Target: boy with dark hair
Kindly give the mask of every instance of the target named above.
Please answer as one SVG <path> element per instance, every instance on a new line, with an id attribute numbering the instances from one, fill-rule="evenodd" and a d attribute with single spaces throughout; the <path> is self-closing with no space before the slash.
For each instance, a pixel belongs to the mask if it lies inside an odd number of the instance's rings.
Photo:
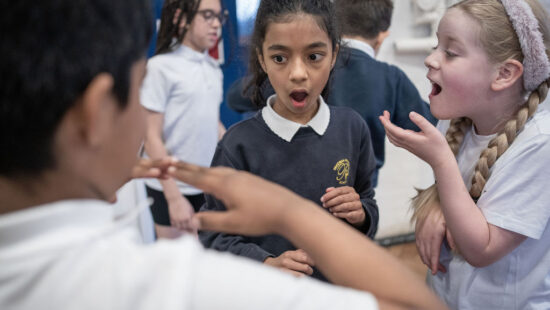
<path id="1" fill-rule="evenodd" d="M 363 117 L 369 126 L 376 162 L 376 169 L 373 175 L 373 185 L 377 186 L 379 170 L 383 165 L 385 160 L 385 131 L 378 118 L 385 109 L 389 111 L 393 122 L 406 129 L 418 130 L 418 127 L 411 122 L 408 115 L 412 110 L 420 114 L 434 124 L 436 120 L 430 113 L 429 106 L 421 97 L 414 85 L 408 78 L 403 71 L 395 66 L 376 60 L 375 55 L 378 51 L 382 43 L 389 34 L 389 30 L 393 9 L 393 4 L 391 0 L 334 0 L 334 6 L 342 35 L 342 44 L 330 85 L 329 98 L 325 101 L 330 105 L 351 107 Z M 248 98 L 243 97 L 243 86 L 248 82 L 246 77 L 235 82 L 227 92 L 227 101 L 229 106 L 236 111 L 243 112 L 257 109 Z M 263 90 L 263 94 L 266 98 L 273 94 L 272 88 L 266 84 Z"/>
<path id="2" fill-rule="evenodd" d="M 211 178 L 182 179 L 212 191 L 230 207 L 241 198 L 245 198 L 246 215 L 262 217 L 253 222 L 261 226 L 274 228 L 274 233 L 294 232 L 289 238 L 313 253 L 314 260 L 339 284 L 370 291 L 384 298 L 378 302 L 368 293 L 324 284 L 306 278 L 298 279 L 240 258 L 203 250 L 195 237 L 188 236 L 172 241 L 146 246 L 137 243 L 136 231 L 128 226 L 128 216 L 114 221 L 111 205 L 104 202 L 114 196 L 117 189 L 133 175 L 166 176 L 169 161 L 157 163 L 145 162 L 135 168 L 137 153 L 145 133 L 145 111 L 138 102 L 140 85 L 145 73 L 145 53 L 151 33 L 149 0 L 57 0 L 41 1 L 19 0 L 2 2 L 0 6 L 0 27 L 5 31 L 0 40 L 0 74 L 3 80 L 0 99 L 0 309 L 187 309 L 262 309 L 269 308 L 310 309 L 377 309 L 393 305 L 437 309 L 441 304 L 412 274 L 372 243 L 362 240 L 350 246 L 334 244 L 334 240 L 301 241 L 295 238 L 309 236 L 308 230 L 280 216 L 287 214 L 304 221 L 301 217 L 316 214 L 315 230 L 328 229 L 346 239 L 361 237 L 325 213 L 311 212 L 310 203 L 265 181 L 244 175 L 236 179 L 221 175 L 212 182 L 203 183 Z M 338 267 L 339 257 L 331 257 L 331 252 L 352 251 L 362 272 Z M 209 229 L 216 229 L 215 219 L 204 213 L 200 219 Z M 293 206 L 294 211 L 268 215 L 287 206 Z M 231 221 L 239 227 L 247 226 L 242 221 Z M 382 265 L 389 270 L 382 275 L 379 271 Z M 266 208 L 249 208 L 264 203 Z"/>
<path id="3" fill-rule="evenodd" d="M 349 106 L 358 112 L 366 121 L 370 129 L 377 168 L 373 177 L 374 184 L 377 184 L 379 169 L 383 166 L 385 158 L 385 131 L 378 118 L 386 110 L 391 113 L 392 122 L 398 123 L 400 127 L 417 131 L 418 127 L 409 119 L 409 112 L 414 111 L 426 117 L 430 122 L 435 123 L 436 119 L 430 113 L 429 106 L 420 96 L 416 88 L 403 71 L 395 66 L 376 60 L 375 56 L 384 40 L 389 34 L 389 30 L 393 9 L 393 4 L 391 0 L 334 0 L 335 9 L 342 33 L 343 43 L 342 55 L 335 67 L 330 96 L 329 103 L 335 105 Z"/>

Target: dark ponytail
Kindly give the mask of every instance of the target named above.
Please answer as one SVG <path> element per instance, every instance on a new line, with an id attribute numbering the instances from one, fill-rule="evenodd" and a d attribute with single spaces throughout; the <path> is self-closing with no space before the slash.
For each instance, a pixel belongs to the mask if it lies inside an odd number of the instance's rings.
<path id="1" fill-rule="evenodd" d="M 165 53 L 171 51 L 176 46 L 178 46 L 182 43 L 186 33 L 196 14 L 201 0 L 165 0 L 162 10 L 160 28 L 158 33 L 157 44 L 155 55 Z M 176 23 L 173 22 L 175 16 L 178 9 L 182 12 L 179 15 Z M 179 27 L 182 20 L 185 20 L 185 24 L 183 27 Z"/>

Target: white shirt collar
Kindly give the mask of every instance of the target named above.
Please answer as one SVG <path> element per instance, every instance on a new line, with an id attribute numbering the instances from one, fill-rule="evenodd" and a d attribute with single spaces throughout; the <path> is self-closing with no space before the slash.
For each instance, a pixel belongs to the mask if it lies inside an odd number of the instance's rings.
<path id="1" fill-rule="evenodd" d="M 375 52 L 372 46 L 365 42 L 359 40 L 347 38 L 342 38 L 342 43 L 351 48 L 357 49 L 365 53 L 370 56 L 370 57 L 375 58 Z"/>
<path id="2" fill-rule="evenodd" d="M 305 125 L 294 122 L 282 117 L 273 110 L 272 105 L 277 95 L 273 95 L 268 98 L 266 106 L 262 110 L 262 116 L 267 125 L 271 130 L 285 141 L 290 142 L 301 127 L 310 127 L 319 135 L 323 135 L 328 127 L 330 119 L 330 110 L 321 95 L 319 98 L 319 109 L 313 118 Z"/>
<path id="3" fill-rule="evenodd" d="M 184 57 L 189 60 L 193 61 L 198 62 L 206 61 L 211 63 L 212 64 L 217 65 L 217 61 L 208 54 L 208 51 L 200 52 L 197 51 L 183 44 L 179 44 L 181 45 L 175 49 L 174 52 L 175 53 Z"/>

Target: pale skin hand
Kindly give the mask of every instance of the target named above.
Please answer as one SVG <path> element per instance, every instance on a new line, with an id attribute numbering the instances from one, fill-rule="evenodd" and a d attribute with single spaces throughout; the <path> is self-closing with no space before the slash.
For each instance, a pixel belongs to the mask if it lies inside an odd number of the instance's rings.
<path id="1" fill-rule="evenodd" d="M 193 208 L 189 201 L 178 192 L 179 196 L 172 197 L 169 199 L 167 198 L 168 203 L 169 207 L 169 213 L 171 225 L 172 226 L 180 230 L 196 234 L 198 229 L 197 222 L 193 220 L 194 212 Z"/>
<path id="2" fill-rule="evenodd" d="M 446 268 L 439 262 L 440 250 L 445 236 L 451 249 L 455 249 L 454 241 L 450 232 L 447 228 L 444 217 L 439 206 L 436 208 L 432 208 L 430 212 L 426 218 L 420 219 L 417 220 L 415 228 L 416 246 L 422 262 L 430 269 L 434 276 L 439 271 L 445 273 L 447 272 Z"/>
<path id="3" fill-rule="evenodd" d="M 303 250 L 300 249 L 292 251 L 287 251 L 283 253 L 277 257 L 268 257 L 263 263 L 280 269 L 284 271 L 292 274 L 296 276 L 313 275 L 313 270 L 314 262 L 312 258 Z"/>
<path id="4" fill-rule="evenodd" d="M 409 118 L 417 125 L 422 124 L 422 132 L 415 132 L 411 130 L 405 130 L 398 127 L 391 123 L 389 112 L 385 111 L 383 115 L 379 117 L 386 131 L 388 138 L 392 144 L 405 149 L 417 156 L 429 164 L 434 170 L 439 166 L 443 165 L 450 157 L 454 159 L 454 155 L 449 147 L 445 138 L 435 127 L 420 115 L 414 112 L 410 113 Z"/>
<path id="5" fill-rule="evenodd" d="M 448 228 L 453 234 L 453 240 L 462 255 L 468 263 L 475 267 L 485 267 L 497 261 L 518 247 L 527 237 L 488 223 L 485 217 L 471 197 L 464 183 L 455 158 L 443 135 L 430 123 L 426 119 L 414 112 L 410 112 L 410 119 L 421 129 L 419 133 L 409 130 L 404 130 L 392 124 L 389 118 L 389 114 L 386 110 L 380 118 L 389 139 L 396 146 L 405 148 L 425 161 L 432 167 L 436 180 L 443 214 Z"/>
<path id="6" fill-rule="evenodd" d="M 184 163 L 179 163 L 169 168 L 169 172 L 173 177 L 213 195 L 223 202 L 228 211 L 216 211 L 200 212 L 194 216 L 200 221 L 201 229 L 242 235 L 255 236 L 270 234 L 280 234 L 298 247 L 306 251 L 315 262 L 316 266 L 335 284 L 370 292 L 378 298 L 380 310 L 399 309 L 447 309 L 423 283 L 394 257 L 346 224 L 334 219 L 334 217 L 319 209 L 317 205 L 295 194 L 283 187 L 246 172 L 224 167 L 206 168 Z"/>
<path id="7" fill-rule="evenodd" d="M 359 196 L 353 187 L 347 186 L 341 187 L 330 187 L 326 189 L 326 193 L 321 198 L 322 206 L 330 211 L 336 217 L 344 219 L 351 224 L 355 226 L 360 226 L 364 224 L 366 216 Z"/>

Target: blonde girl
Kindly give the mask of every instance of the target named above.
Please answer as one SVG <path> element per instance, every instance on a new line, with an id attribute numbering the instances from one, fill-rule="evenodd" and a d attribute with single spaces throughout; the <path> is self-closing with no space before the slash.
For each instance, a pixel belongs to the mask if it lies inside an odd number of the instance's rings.
<path id="1" fill-rule="evenodd" d="M 428 279 L 434 290 L 452 309 L 548 309 L 550 297 L 550 181 L 550 115 L 547 110 L 537 108 L 546 97 L 550 81 L 549 42 L 549 18 L 537 0 L 467 0 L 452 6 L 441 20 L 438 30 L 438 45 L 425 62 L 433 88 L 430 95 L 431 111 L 438 119 L 451 120 L 439 122 L 437 130 L 416 113 L 409 116 L 422 129 L 419 133 L 403 130 L 390 123 L 387 112 L 381 118 L 390 140 L 396 145 L 407 149 L 430 164 L 435 174 L 436 184 L 416 197 L 414 203 L 417 220 L 417 246 L 423 262 L 433 271 Z"/>

